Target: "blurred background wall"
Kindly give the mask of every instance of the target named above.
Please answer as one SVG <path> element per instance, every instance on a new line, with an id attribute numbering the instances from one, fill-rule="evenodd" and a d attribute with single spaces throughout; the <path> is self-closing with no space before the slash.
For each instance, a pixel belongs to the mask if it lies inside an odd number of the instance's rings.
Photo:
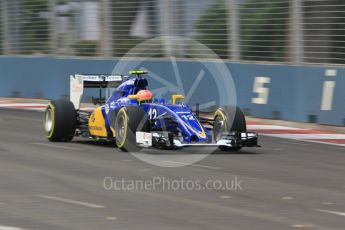
<path id="1" fill-rule="evenodd" d="M 1 0 L 1 17 L 0 51 L 2 55 L 32 55 L 121 57 L 130 49 L 142 41 L 152 37 L 164 35 L 184 36 L 198 40 L 213 50 L 222 58 L 234 61 L 273 62 L 301 64 L 308 63 L 343 64 L 345 60 L 345 2 L 341 0 L 127 0 L 100 0 L 96 1 L 88 0 Z M 172 55 L 186 59 L 198 51 L 172 39 L 168 39 L 161 48 L 154 51 L 156 57 L 163 57 Z"/>
<path id="2" fill-rule="evenodd" d="M 125 55 L 133 60 L 150 57 L 150 61 L 142 63 L 167 79 L 174 77 L 174 70 L 167 71 L 169 65 L 160 61 L 168 61 L 173 57 L 187 70 L 183 77 L 193 81 L 195 67 L 199 68 L 195 61 L 210 61 L 214 56 L 204 52 L 200 46 L 195 46 L 175 36 L 186 37 L 200 42 L 208 47 L 222 59 L 230 70 L 236 86 L 238 103 L 248 114 L 261 117 L 339 125 L 345 126 L 345 72 L 343 66 L 345 62 L 345 1 L 341 0 L 97 0 L 0 0 L 0 96 L 47 98 L 64 97 L 68 95 L 69 74 L 78 73 L 110 73 L 117 61 Z M 167 36 L 154 40 L 157 44 L 142 45 L 128 56 L 128 51 L 144 41 L 159 36 Z"/>

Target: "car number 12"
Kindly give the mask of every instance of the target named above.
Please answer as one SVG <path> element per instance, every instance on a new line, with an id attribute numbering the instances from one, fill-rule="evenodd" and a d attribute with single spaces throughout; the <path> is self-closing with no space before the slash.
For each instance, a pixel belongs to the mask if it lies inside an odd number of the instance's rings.
<path id="1" fill-rule="evenodd" d="M 155 119 L 157 117 L 158 113 L 156 108 L 150 108 L 148 113 L 149 115 L 149 119 Z"/>
<path id="2" fill-rule="evenodd" d="M 182 115 L 181 117 L 185 120 L 193 120 L 191 121 L 195 120 L 194 116 L 191 114 L 187 115 Z"/>

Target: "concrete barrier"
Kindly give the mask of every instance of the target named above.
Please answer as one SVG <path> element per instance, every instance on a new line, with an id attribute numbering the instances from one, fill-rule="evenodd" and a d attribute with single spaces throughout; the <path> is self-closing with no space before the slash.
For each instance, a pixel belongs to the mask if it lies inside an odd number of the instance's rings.
<path id="1" fill-rule="evenodd" d="M 149 79 L 151 86 L 160 96 L 168 98 L 170 94 L 164 85 L 164 80 L 170 83 L 177 90 L 181 90 L 180 83 L 176 75 L 180 74 L 185 94 L 196 85 L 195 93 L 190 97 L 190 103 L 194 104 L 200 101 L 213 101 L 217 104 L 236 103 L 248 114 L 259 117 L 325 124 L 341 126 L 345 126 L 345 69 L 338 67 L 316 67 L 258 64 L 244 64 L 226 63 L 225 65 L 231 74 L 224 74 L 227 78 L 221 85 L 217 84 L 217 77 L 224 71 L 222 63 L 211 62 L 177 61 L 178 73 L 174 67 L 174 63 L 169 60 L 128 60 L 118 65 L 120 60 L 108 59 L 82 59 L 39 57 L 11 57 L 1 56 L 0 61 L 0 96 L 11 97 L 45 98 L 52 99 L 69 96 L 69 75 L 77 73 L 103 74 L 109 74 L 115 69 L 117 74 L 126 73 L 129 69 L 141 67 L 145 68 L 152 72 L 153 78 Z M 97 92 L 92 90 L 85 93 L 87 99 L 93 95 L 97 96 Z M 218 73 L 213 72 L 212 66 L 216 65 Z M 236 91 L 236 95 L 229 93 L 224 90 Z M 158 81 L 154 77 L 160 76 L 163 80 Z M 192 84 L 202 78 L 199 84 Z"/>

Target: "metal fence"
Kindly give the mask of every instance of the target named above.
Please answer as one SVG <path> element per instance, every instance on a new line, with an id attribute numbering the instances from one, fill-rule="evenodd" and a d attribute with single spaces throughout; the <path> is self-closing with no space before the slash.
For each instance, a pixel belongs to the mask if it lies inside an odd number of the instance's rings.
<path id="1" fill-rule="evenodd" d="M 86 0 L 1 0 L 0 4 L 0 55 L 32 55 L 121 57 L 137 45 L 152 38 L 160 37 L 132 50 L 131 56 L 137 57 L 148 56 L 152 57 L 201 58 L 210 58 L 210 55 L 203 51 L 203 47 L 191 43 L 191 39 L 198 41 L 213 50 L 220 58 L 238 62 L 242 61 L 276 62 L 300 64 L 305 63 L 345 64 L 345 1 L 341 0 L 102 0 L 96 1 Z"/>

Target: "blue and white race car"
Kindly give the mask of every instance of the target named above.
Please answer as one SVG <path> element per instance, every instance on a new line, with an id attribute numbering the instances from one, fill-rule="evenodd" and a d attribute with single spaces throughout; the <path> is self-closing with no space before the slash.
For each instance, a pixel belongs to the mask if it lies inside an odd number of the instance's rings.
<path id="1" fill-rule="evenodd" d="M 151 147 L 171 149 L 177 149 L 188 146 L 216 146 L 225 151 L 235 151 L 245 147 L 253 147 L 258 146 L 258 134 L 247 132 L 245 118 L 241 110 L 236 106 L 225 106 L 218 108 L 212 116 L 199 114 L 198 107 L 195 112 L 187 105 L 183 103 L 184 96 L 180 94 L 171 95 L 171 103 L 166 103 L 163 98 L 154 98 L 152 92 L 148 90 L 148 81 L 144 76 L 147 72 L 140 70 L 130 71 L 131 77 L 126 76 L 96 75 L 83 75 L 77 74 L 70 77 L 70 100 L 63 99 L 50 101 L 45 112 L 44 121 L 44 127 L 47 139 L 51 141 L 71 141 L 75 135 L 100 140 L 114 141 L 119 149 L 130 151 L 135 151 L 144 147 Z M 100 97 L 93 101 L 101 105 L 92 112 L 84 111 L 79 107 L 84 88 L 100 88 Z M 101 95 L 104 88 L 115 88 L 111 95 L 106 101 Z"/>

